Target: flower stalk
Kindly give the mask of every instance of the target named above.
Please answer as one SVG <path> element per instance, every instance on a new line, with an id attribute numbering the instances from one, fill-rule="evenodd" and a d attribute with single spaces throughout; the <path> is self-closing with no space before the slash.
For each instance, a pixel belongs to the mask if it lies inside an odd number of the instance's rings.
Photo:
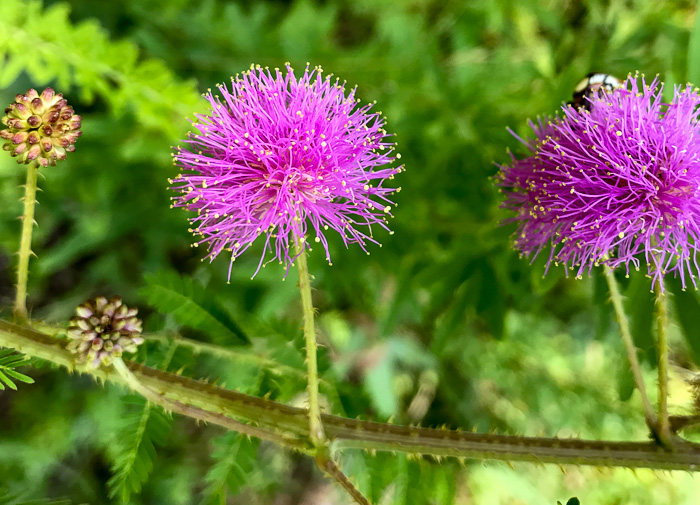
<path id="1" fill-rule="evenodd" d="M 23 220 L 20 244 L 16 298 L 13 310 L 16 321 L 26 322 L 28 313 L 26 305 L 29 258 L 31 254 L 31 240 L 34 222 L 34 211 L 36 199 L 38 167 L 55 166 L 57 162 L 66 159 L 67 153 L 75 150 L 74 144 L 81 134 L 81 117 L 77 115 L 60 93 L 56 93 L 52 88 L 45 88 L 40 95 L 35 89 L 30 89 L 24 94 L 17 94 L 14 101 L 5 110 L 5 115 L 1 117 L 0 135 L 3 150 L 8 152 L 20 164 L 27 164 L 27 179 L 25 187 Z"/>
<path id="2" fill-rule="evenodd" d="M 34 162 L 27 163 L 27 177 L 25 186 L 24 207 L 24 211 L 22 217 L 22 227 L 19 252 L 19 261 L 18 265 L 16 295 L 13 312 L 16 320 L 20 322 L 26 321 L 28 314 L 26 304 L 29 267 L 29 260 L 32 253 L 31 248 L 32 235 L 34 223 L 34 215 L 36 200 L 38 163 Z"/>
<path id="3" fill-rule="evenodd" d="M 622 301 L 622 296 L 612 270 L 607 264 L 604 264 L 604 273 L 609 289 L 611 302 L 614 308 L 620 331 L 636 386 L 639 391 L 646 423 L 652 433 L 655 433 L 657 429 L 657 420 L 651 403 L 648 396 L 637 354 L 637 350 L 632 337 L 630 330 L 629 322 L 624 309 Z"/>
<path id="4" fill-rule="evenodd" d="M 303 310 L 304 332 L 306 351 L 308 390 L 308 405 L 309 423 L 311 439 L 315 446 L 320 447 L 324 445 L 325 435 L 321 419 L 319 403 L 317 360 L 317 348 L 314 319 L 314 311 L 311 292 L 310 276 L 304 246 L 304 238 L 296 239 L 295 246 L 296 261 L 299 275 L 299 286 Z"/>
<path id="5" fill-rule="evenodd" d="M 673 444 L 668 411 L 668 368 L 669 364 L 667 335 L 669 322 L 668 315 L 667 299 L 663 289 L 662 281 L 660 280 L 655 286 L 656 297 L 655 302 L 657 314 L 657 335 L 658 359 L 658 436 L 661 443 L 667 448 L 671 448 Z"/>

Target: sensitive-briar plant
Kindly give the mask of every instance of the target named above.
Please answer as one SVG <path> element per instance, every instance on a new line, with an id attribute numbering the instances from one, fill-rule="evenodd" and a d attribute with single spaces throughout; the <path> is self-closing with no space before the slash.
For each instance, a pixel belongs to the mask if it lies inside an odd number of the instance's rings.
<path id="1" fill-rule="evenodd" d="M 380 113 L 371 112 L 372 103 L 359 107 L 354 88 L 346 94 L 345 84 L 323 75 L 320 67 L 306 68 L 300 77 L 287 63 L 285 72 L 256 66 L 232 79 L 230 87 L 218 85 L 219 95 L 210 92 L 204 95 L 210 106 L 209 113 L 196 115 L 195 132 L 189 133 L 185 148 L 177 148 L 173 161 L 182 171 L 170 184 L 180 195 L 173 198 L 175 206 L 196 212 L 190 231 L 198 238 L 195 245 L 206 244 L 210 250 L 206 258 L 212 259 L 225 250 L 231 253 L 232 262 L 261 235 L 265 235 L 265 247 L 258 268 L 262 265 L 268 252 L 288 268 L 295 257 L 294 247 L 298 241 L 306 251 L 311 246 L 304 240 L 308 233 L 324 247 L 327 260 L 331 261 L 325 230 L 332 229 L 339 232 L 345 244 L 358 243 L 364 250 L 366 242 L 375 242 L 372 225 L 387 229 L 386 220 L 393 203 L 388 198 L 396 189 L 384 187 L 385 181 L 404 169 L 388 166 L 398 158 Z"/>
<path id="2" fill-rule="evenodd" d="M 170 185 L 179 192 L 174 205 L 197 211 L 193 219 L 201 243 L 207 243 L 211 260 L 226 248 L 234 259 L 260 235 L 266 235 L 266 251 L 288 267 L 295 260 L 300 276 L 309 379 L 308 427 L 301 411 L 266 398 L 257 398 L 167 372 L 167 366 L 179 344 L 174 340 L 162 370 L 126 363 L 120 359 L 123 352 L 134 352 L 142 341 L 141 322 L 118 296 L 108 300 L 103 296 L 79 306 L 67 332 L 70 342 L 66 347 L 86 366 L 81 371 L 120 381 L 149 401 L 174 412 L 255 436 L 313 456 L 319 466 L 361 504 L 369 503 L 333 462 L 329 449 L 360 448 L 437 456 L 500 458 L 510 460 L 697 470 L 700 467 L 700 449 L 681 440 L 674 451 L 662 452 L 654 442 L 595 442 L 595 441 L 534 438 L 388 425 L 324 415 L 326 435 L 319 410 L 313 307 L 311 302 L 310 276 L 306 265 L 307 234 L 324 244 L 327 259 L 331 260 L 323 231 L 333 227 L 346 243 L 374 241 L 371 231 L 374 224 L 385 228 L 393 190 L 382 185 L 404 168 L 388 168 L 400 156 L 393 154 L 394 145 L 385 141 L 387 135 L 378 114 L 368 113 L 371 105 L 355 109 L 354 90 L 347 97 L 342 85 L 321 78 L 320 68 L 309 71 L 297 80 L 288 65 L 286 74 L 256 67 L 232 82 L 232 90 L 220 87 L 223 98 L 208 95 L 212 115 L 199 116 L 198 133 L 188 139 L 190 150 L 181 150 L 174 156 L 183 173 Z M 575 152 L 572 135 L 578 138 L 609 125 L 602 118 L 594 119 L 599 106 L 597 98 L 592 100 L 592 113 L 566 109 L 564 119 L 540 123 L 533 157 L 518 161 L 514 158 L 512 167 L 503 167 L 501 184 L 512 193 L 508 204 L 519 210 L 527 208 L 526 217 L 516 217 L 524 229 L 527 216 L 538 219 L 544 192 L 535 191 L 548 186 L 547 177 L 566 170 L 552 167 L 536 157 L 543 157 L 552 142 L 574 159 L 569 168 L 572 173 L 555 182 L 569 181 L 589 167 L 587 157 Z M 634 151 L 632 133 L 627 138 L 628 150 L 620 153 L 613 139 L 623 136 L 626 115 L 609 113 L 622 134 L 606 139 L 607 130 L 591 135 L 590 150 L 610 148 L 602 164 L 620 171 L 636 154 L 676 149 L 676 144 L 650 133 L 655 127 L 673 133 L 673 123 L 665 126 L 662 121 L 674 116 L 663 106 L 656 120 L 661 126 L 649 122 L 649 131 L 636 137 L 647 148 Z M 32 329 L 30 319 L 23 327 L 0 320 L 0 344 L 25 349 L 29 355 L 70 366 L 75 364 L 58 338 Z M 648 204 L 654 209 L 663 209 L 661 221 L 681 204 L 666 195 L 681 199 L 693 190 L 687 181 L 661 177 L 676 166 L 665 157 L 666 163 L 653 165 L 654 180 L 675 187 Z M 640 99 L 626 114 L 634 120 L 645 116 L 637 109 L 644 109 L 650 118 L 658 96 L 653 83 L 648 88 L 648 111 Z M 677 97 L 679 130 L 682 119 L 695 126 L 694 101 L 690 107 Z M 521 250 L 536 253 L 550 241 L 559 248 L 555 257 L 568 245 L 568 240 L 556 241 L 562 231 L 553 231 L 533 250 Z M 623 90 L 608 97 L 610 107 L 634 92 Z M 589 264 L 590 257 L 574 255 L 564 260 L 581 266 Z M 633 176 L 619 177 L 615 203 Z M 566 212 L 579 209 L 573 204 L 559 210 L 555 220 L 565 220 Z M 588 175 L 612 185 L 602 168 Z M 678 155 L 692 167 L 694 152 L 687 155 L 687 148 Z M 36 164 L 18 156 L 36 176 Z M 652 247 L 669 245 L 652 237 Z M 621 246 L 617 243 L 608 246 L 608 256 Z M 147 422 L 150 405 L 139 418 Z M 111 371 L 97 370 L 101 365 L 113 365 Z M 31 230 L 31 214 L 24 213 Z M 24 126 L 13 118 L 12 127 Z M 575 203 L 589 195 L 578 194 Z"/>
<path id="3" fill-rule="evenodd" d="M 563 106 L 563 117 L 540 119 L 537 124 L 531 123 L 536 139 L 529 141 L 520 139 L 531 151 L 531 155 L 520 158 L 512 156 L 512 163 L 502 167 L 496 179 L 505 196 L 503 206 L 517 215 L 507 220 L 518 224 L 514 240 L 515 247 L 524 254 L 536 256 L 542 249 L 551 246 L 547 264 L 561 264 L 581 275 L 601 262 L 613 269 L 622 265 L 629 274 L 630 264 L 637 270 L 643 262 L 654 286 L 669 273 L 680 278 L 684 287 L 690 282 L 696 287 L 698 240 L 700 232 L 700 127 L 698 123 L 700 94 L 690 85 L 676 87 L 670 105 L 662 101 L 663 85 L 655 78 L 650 84 L 630 75 L 622 87 L 610 93 L 603 90 L 590 98 L 590 109 Z"/>

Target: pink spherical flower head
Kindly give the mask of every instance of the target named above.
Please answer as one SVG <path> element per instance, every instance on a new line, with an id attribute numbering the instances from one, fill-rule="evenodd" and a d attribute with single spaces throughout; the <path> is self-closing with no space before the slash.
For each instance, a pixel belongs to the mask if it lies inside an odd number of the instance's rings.
<path id="1" fill-rule="evenodd" d="M 538 124 L 530 123 L 536 138 L 530 143 L 520 139 L 531 151 L 532 155 L 519 159 L 513 156 L 511 165 L 502 166 L 496 180 L 506 198 L 502 206 L 517 214 L 507 221 L 518 223 L 514 246 L 524 254 L 535 256 L 547 245 L 551 246 L 547 266 L 561 264 L 581 275 L 602 262 L 613 268 L 624 265 L 629 275 L 630 263 L 638 270 L 643 261 L 654 286 L 670 273 L 681 278 L 684 288 L 689 280 L 696 287 L 698 240 L 700 232 L 700 126 L 698 122 L 700 95 L 689 85 L 676 87 L 670 105 L 662 102 L 662 85 L 656 78 L 649 84 L 630 75 L 622 88 L 590 99 L 591 111 L 564 106 L 562 118 L 540 120 Z"/>
<path id="2" fill-rule="evenodd" d="M 321 68 L 306 69 L 299 78 L 288 64 L 285 72 L 256 66 L 232 79 L 230 88 L 220 84 L 217 95 L 210 92 L 205 96 L 211 107 L 207 114 L 196 115 L 195 132 L 190 132 L 184 148 L 178 148 L 174 155 L 175 163 L 183 171 L 170 183 L 179 196 L 173 197 L 174 205 L 198 213 L 190 219 L 197 242 L 193 245 L 206 244 L 210 261 L 225 250 L 231 253 L 231 263 L 261 235 L 265 236 L 265 246 L 256 274 L 268 253 L 288 268 L 295 257 L 293 249 L 298 240 L 308 249 L 307 234 L 323 245 L 329 264 L 330 256 L 325 231 L 331 228 L 340 234 L 345 244 L 358 243 L 364 250 L 367 242 L 376 242 L 372 233 L 373 224 L 387 229 L 387 218 L 394 203 L 388 198 L 396 189 L 384 187 L 385 181 L 404 169 L 388 166 L 399 157 L 385 130 L 381 113 L 371 113 L 372 103 L 360 106 L 353 89 L 346 95 L 345 85 L 322 74 Z"/>

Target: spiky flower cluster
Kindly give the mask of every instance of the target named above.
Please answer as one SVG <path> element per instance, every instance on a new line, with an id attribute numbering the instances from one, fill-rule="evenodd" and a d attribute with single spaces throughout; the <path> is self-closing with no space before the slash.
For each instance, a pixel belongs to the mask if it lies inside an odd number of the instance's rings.
<path id="1" fill-rule="evenodd" d="M 0 130 L 0 136 L 6 141 L 3 146 L 3 150 L 10 151 L 12 156 L 17 158 L 18 163 L 29 163 L 34 161 L 43 167 L 54 166 L 58 160 L 65 160 L 67 152 L 75 151 L 74 144 L 80 135 L 81 119 L 60 93 L 56 94 L 52 88 L 46 88 L 40 95 L 33 88 L 24 94 L 17 94 L 14 102 L 6 109 L 2 122 L 7 128 Z"/>
<path id="2" fill-rule="evenodd" d="M 94 368 L 104 365 L 108 366 L 112 363 L 113 359 L 121 357 L 123 352 L 135 352 L 137 348 L 144 340 L 140 335 L 142 330 L 142 321 L 136 317 L 137 309 L 130 309 L 123 304 L 120 297 L 116 296 L 109 300 L 104 297 L 98 297 L 94 300 L 88 301 L 76 309 L 77 316 L 71 319 L 70 324 L 67 330 L 68 337 L 72 339 L 67 348 L 78 355 L 78 361 Z"/>
<path id="3" fill-rule="evenodd" d="M 392 203 L 387 197 L 397 189 L 383 187 L 385 181 L 404 169 L 387 166 L 401 156 L 394 153 L 394 144 L 389 142 L 381 113 L 371 113 L 372 104 L 358 106 L 354 88 L 346 96 L 345 85 L 322 74 L 321 68 L 307 69 L 299 78 L 288 64 L 285 72 L 256 66 L 231 80 L 231 87 L 218 86 L 218 96 L 210 92 L 204 96 L 210 104 L 209 113 L 196 115 L 195 132 L 190 132 L 185 149 L 178 148 L 173 160 L 183 170 L 170 184 L 180 195 L 173 198 L 175 206 L 196 212 L 190 231 L 198 238 L 194 245 L 207 244 L 209 251 L 206 257 L 211 260 L 223 251 L 231 252 L 231 263 L 261 235 L 265 235 L 265 247 L 258 268 L 262 265 L 268 252 L 288 268 L 294 257 L 292 250 L 297 240 L 308 250 L 307 234 L 323 246 L 330 264 L 330 254 L 324 232 L 329 229 L 339 232 L 345 244 L 357 243 L 365 250 L 366 242 L 374 242 L 372 224 L 386 229 Z"/>
<path id="4" fill-rule="evenodd" d="M 590 111 L 564 106 L 562 118 L 541 120 L 532 126 L 536 140 L 529 142 L 520 139 L 533 153 L 522 159 L 513 158 L 511 164 L 501 168 L 496 180 L 505 195 L 504 207 L 517 214 L 509 220 L 518 223 L 514 246 L 526 255 L 537 255 L 546 245 L 551 245 L 547 266 L 561 264 L 581 275 L 599 263 L 607 263 L 612 269 L 623 265 L 629 274 L 630 264 L 637 270 L 643 262 L 654 286 L 670 273 L 681 278 L 684 288 L 688 279 L 695 285 L 699 267 L 696 261 L 700 231 L 700 95 L 689 85 L 675 88 L 673 100 L 669 105 L 662 102 L 662 85 L 656 78 L 649 84 L 631 75 L 620 89 L 591 98 Z"/>

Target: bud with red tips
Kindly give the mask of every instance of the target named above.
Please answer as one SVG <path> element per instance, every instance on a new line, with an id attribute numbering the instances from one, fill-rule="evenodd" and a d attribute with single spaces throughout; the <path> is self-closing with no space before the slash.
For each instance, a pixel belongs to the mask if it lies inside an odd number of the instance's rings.
<path id="1" fill-rule="evenodd" d="M 32 88 L 25 94 L 17 94 L 15 102 L 5 109 L 5 116 L 1 119 L 5 129 L 0 130 L 0 137 L 6 141 L 3 145 L 3 150 L 10 151 L 12 156 L 18 158 L 18 163 L 26 163 L 35 162 L 44 167 L 55 166 L 57 161 L 65 159 L 67 153 L 75 150 L 74 144 L 80 135 L 81 119 L 60 93 L 56 94 L 52 88 L 47 88 L 40 94 Z"/>

